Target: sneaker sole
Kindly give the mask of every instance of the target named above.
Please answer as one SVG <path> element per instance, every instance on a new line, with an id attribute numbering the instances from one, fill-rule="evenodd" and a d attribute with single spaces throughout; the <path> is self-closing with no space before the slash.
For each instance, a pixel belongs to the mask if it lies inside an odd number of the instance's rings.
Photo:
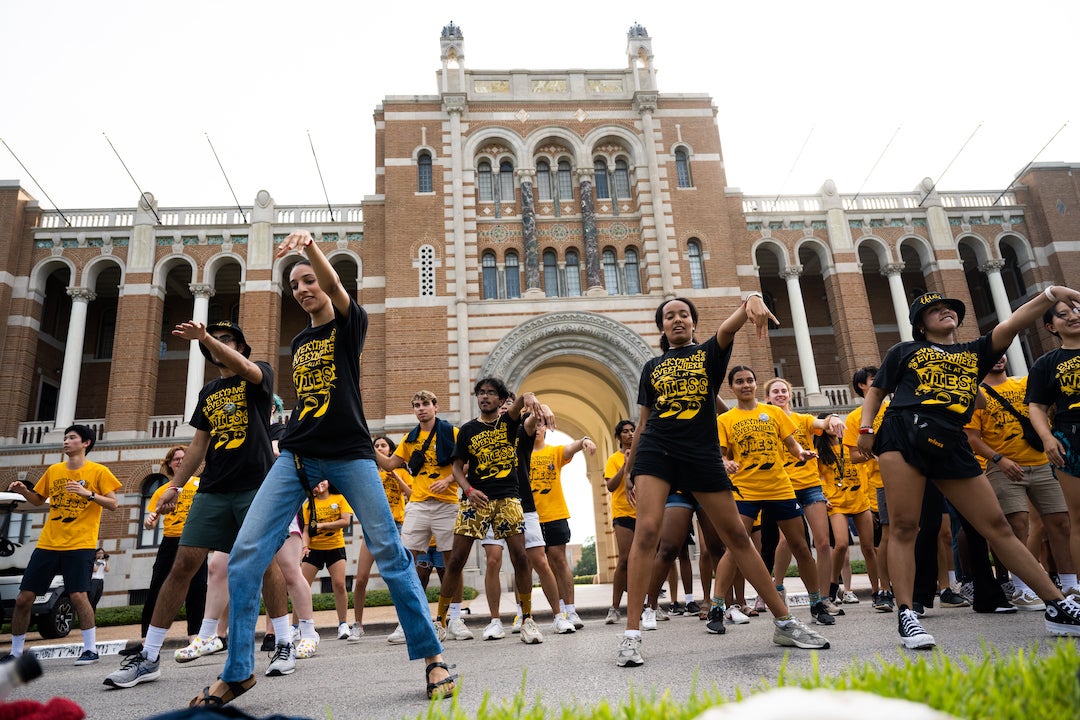
<path id="1" fill-rule="evenodd" d="M 347 641 L 348 643 L 353 644 L 358 643 L 362 641 L 364 636 L 357 637 L 355 638 L 350 636 Z"/>
<path id="2" fill-rule="evenodd" d="M 1045 603 L 1042 603 L 1034 605 L 1015 605 L 1015 602 L 1014 605 L 1018 610 L 1027 611 L 1033 611 L 1038 612 L 1045 611 L 1046 608 Z"/>
<path id="3" fill-rule="evenodd" d="M 879 613 L 888 613 L 894 611 L 894 608 L 886 605 L 879 606 L 873 606 L 874 610 Z"/>
<path id="4" fill-rule="evenodd" d="M 970 603 L 965 602 L 963 603 L 951 603 L 941 602 L 940 605 L 943 608 L 961 608 L 970 607 Z"/>
<path id="5" fill-rule="evenodd" d="M 706 629 L 709 634 L 714 634 L 721 635 L 726 634 L 726 629 L 722 623 L 716 623 L 715 621 L 711 621 L 706 625 Z"/>
<path id="6" fill-rule="evenodd" d="M 829 649 L 831 644 L 827 641 L 822 644 L 815 644 L 799 641 L 786 636 L 779 637 L 774 636 L 773 640 L 774 644 L 787 647 L 795 647 L 801 649 L 807 649 L 811 650 L 818 649 Z"/>
<path id="7" fill-rule="evenodd" d="M 457 636 L 449 635 L 447 638 L 456 641 L 464 641 L 476 639 L 474 635 L 470 633 L 469 635 L 463 635 Z"/>
<path id="8" fill-rule="evenodd" d="M 132 681 L 126 682 L 118 682 L 108 678 L 104 682 L 105 685 L 116 688 L 129 688 L 141 683 L 153 681 L 160 678 L 160 669 L 154 672 L 142 675 Z"/>
<path id="9" fill-rule="evenodd" d="M 910 637 L 900 637 L 900 643 L 908 649 L 918 650 L 929 649 L 936 647 L 936 642 L 933 637 L 927 634 Z"/>
<path id="10" fill-rule="evenodd" d="M 618 667 L 641 667 L 644 663 L 643 659 L 641 660 L 626 660 L 619 658 L 616 663 Z"/>
<path id="11" fill-rule="evenodd" d="M 1044 620 L 1045 624 L 1046 630 L 1050 635 L 1062 637 L 1080 637 L 1080 626 L 1070 624 L 1054 622 L 1050 620 Z"/>
<path id="12" fill-rule="evenodd" d="M 93 664 L 99 662 L 100 658 L 92 660 L 82 661 L 77 660 L 72 664 L 76 666 L 81 666 Z"/>
<path id="13" fill-rule="evenodd" d="M 387 641 L 390 644 L 405 644 L 407 640 L 403 638 L 399 640 L 400 639 L 392 639 L 388 638 Z"/>
<path id="14" fill-rule="evenodd" d="M 525 644 L 529 645 L 534 644 L 541 644 L 544 640 L 541 638 L 528 638 L 522 635 L 521 641 Z"/>
<path id="15" fill-rule="evenodd" d="M 817 617 L 812 618 L 813 625 L 814 624 L 825 626 L 833 626 L 836 624 L 834 618 L 826 613 L 825 616 L 829 620 L 822 620 Z"/>
<path id="16" fill-rule="evenodd" d="M 266 672 L 266 677 L 279 677 L 289 675 L 295 672 L 295 667 L 284 670 L 273 669 Z"/>
<path id="17" fill-rule="evenodd" d="M 500 640 L 505 638 L 505 631 L 504 633 L 488 635 L 482 639 L 486 641 L 495 640 Z"/>

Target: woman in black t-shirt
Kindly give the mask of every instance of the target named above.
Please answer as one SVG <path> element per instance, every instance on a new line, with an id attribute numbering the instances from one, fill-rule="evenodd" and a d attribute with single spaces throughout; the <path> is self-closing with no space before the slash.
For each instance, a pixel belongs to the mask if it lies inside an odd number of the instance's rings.
<path id="1" fill-rule="evenodd" d="M 912 303 L 909 314 L 915 340 L 898 343 L 887 354 L 862 407 L 859 449 L 878 458 L 888 503 L 890 519 L 889 567 L 898 609 L 898 629 L 902 645 L 914 649 L 932 648 L 936 640 L 925 631 L 911 608 L 914 578 L 914 545 L 926 480 L 931 480 L 988 542 L 1009 570 L 1021 577 L 1047 603 L 1046 622 L 1048 632 L 1058 635 L 1080 635 L 1080 605 L 1064 599 L 1041 566 L 1013 534 L 990 485 L 970 449 L 962 428 L 973 412 L 979 384 L 1021 329 L 1035 322 L 1046 308 L 1060 301 L 1080 307 L 1080 292 L 1054 285 L 1017 309 L 1013 315 L 974 342 L 958 343 L 957 332 L 967 310 L 963 303 L 935 292 L 923 294 Z M 891 392 L 893 397 L 875 437 L 873 422 L 882 401 Z"/>

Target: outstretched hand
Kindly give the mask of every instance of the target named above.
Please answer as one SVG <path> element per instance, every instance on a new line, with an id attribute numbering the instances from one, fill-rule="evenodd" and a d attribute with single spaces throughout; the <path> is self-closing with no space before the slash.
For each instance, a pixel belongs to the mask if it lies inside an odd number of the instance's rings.
<path id="1" fill-rule="evenodd" d="M 747 299 L 745 307 L 748 321 L 756 327 L 756 335 L 759 339 L 767 337 L 769 328 L 770 321 L 779 326 L 779 322 L 775 315 L 770 311 L 761 297 L 756 294 Z"/>
<path id="2" fill-rule="evenodd" d="M 308 231 L 297 231 L 289 234 L 280 244 L 274 256 L 278 258 L 283 257 L 294 251 L 301 253 L 315 241 L 313 237 Z"/>
<path id="3" fill-rule="evenodd" d="M 175 325 L 171 334 L 182 339 L 187 340 L 203 341 L 207 336 L 205 323 L 198 321 L 192 320 Z"/>

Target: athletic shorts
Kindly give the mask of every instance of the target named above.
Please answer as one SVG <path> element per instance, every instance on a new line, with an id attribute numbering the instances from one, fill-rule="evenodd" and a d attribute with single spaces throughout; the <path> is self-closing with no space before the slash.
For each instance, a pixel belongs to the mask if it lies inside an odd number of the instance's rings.
<path id="1" fill-rule="evenodd" d="M 534 511 L 524 512 L 524 524 L 525 546 L 526 550 L 536 547 L 544 547 L 546 544 L 544 540 L 538 513 Z M 490 527 L 481 542 L 482 545 L 499 545 L 506 549 L 506 543 L 504 539 L 495 539 L 493 531 Z"/>
<path id="2" fill-rule="evenodd" d="M 489 527 L 493 530 L 493 537 L 498 540 L 524 533 L 524 518 L 520 498 L 514 497 L 489 499 L 482 507 L 474 506 L 467 498 L 460 503 L 454 534 L 479 540 L 484 538 Z"/>
<path id="3" fill-rule="evenodd" d="M 769 500 L 753 501 L 737 500 L 736 504 L 740 515 L 751 518 L 756 518 L 760 512 L 762 521 L 771 520 L 777 522 L 802 517 L 803 513 L 802 508 L 796 499 L 786 500 Z"/>
<path id="4" fill-rule="evenodd" d="M 229 553 L 258 489 L 244 491 L 224 493 L 211 493 L 197 492 L 193 500 L 180 539 L 180 545 L 216 550 Z"/>
<path id="5" fill-rule="evenodd" d="M 307 554 L 302 560 L 302 562 L 313 566 L 320 571 L 324 566 L 328 569 L 338 562 L 346 560 L 346 551 L 344 547 L 329 549 L 309 549 Z"/>
<path id="6" fill-rule="evenodd" d="M 91 577 L 97 548 L 58 551 L 37 548 L 33 551 L 24 571 L 20 585 L 20 591 L 31 591 L 38 595 L 44 594 L 50 586 L 55 575 L 63 575 L 66 590 L 70 593 L 90 591 L 91 585 Z"/>
<path id="7" fill-rule="evenodd" d="M 816 485 L 811 487 L 795 490 L 796 498 L 797 502 L 804 508 L 819 502 L 824 503 L 826 500 L 821 485 Z"/>
<path id="8" fill-rule="evenodd" d="M 701 507 L 692 494 L 673 490 L 668 496 L 665 503 L 665 508 L 684 508 L 695 512 Z"/>
<path id="9" fill-rule="evenodd" d="M 444 569 L 444 565 L 443 554 L 433 546 L 429 546 L 428 550 L 416 557 L 415 564 L 418 567 L 422 567 L 438 569 Z"/>
<path id="10" fill-rule="evenodd" d="M 1028 499 L 1040 515 L 1055 513 L 1067 513 L 1068 509 L 1062 489 L 1049 464 L 1034 466 L 1022 466 L 1024 470 L 1024 481 L 1014 483 L 996 464 L 988 463 L 986 473 L 1004 513 L 1010 515 L 1019 512 L 1029 512 Z"/>
<path id="11" fill-rule="evenodd" d="M 880 525 L 885 526 L 889 524 L 889 518 L 886 499 L 886 494 L 884 488 L 878 488 L 875 490 L 878 507 L 878 516 Z"/>
<path id="12" fill-rule="evenodd" d="M 691 493 L 705 492 L 731 491 L 733 487 L 724 467 L 722 459 L 717 455 L 716 462 L 691 462 L 682 457 L 671 455 L 662 451 L 638 448 L 632 472 L 634 477 L 641 475 L 648 475 L 658 477 L 667 482 L 673 489 Z"/>
<path id="13" fill-rule="evenodd" d="M 1064 449 L 1065 465 L 1061 470 L 1066 474 L 1076 477 L 1080 477 L 1080 424 L 1056 427 L 1052 430 L 1053 434 L 1061 443 Z"/>
<path id="14" fill-rule="evenodd" d="M 622 527 L 628 529 L 633 533 L 636 529 L 636 517 L 625 516 L 613 518 L 612 524 L 613 528 L 618 527 Z"/>
<path id="15" fill-rule="evenodd" d="M 541 530 L 546 546 L 550 547 L 555 546 L 563 546 L 569 543 L 571 536 L 569 524 L 567 519 L 561 519 L 545 523 L 540 523 Z"/>
<path id="16" fill-rule="evenodd" d="M 436 548 L 442 552 L 448 552 L 452 549 L 454 531 L 459 509 L 458 503 L 446 503 L 432 498 L 418 502 L 410 502 L 406 504 L 404 520 L 402 525 L 401 534 L 402 544 L 413 553 L 423 553 L 429 547 L 432 535 L 436 540 Z"/>
<path id="17" fill-rule="evenodd" d="M 966 434 L 961 432 L 951 453 L 943 457 L 928 458 L 914 448 L 909 437 L 909 421 L 904 413 L 886 414 L 876 435 L 873 450 L 879 456 L 890 451 L 898 451 L 907 463 L 923 474 L 929 480 L 973 478 L 980 475 L 983 471 L 968 443 Z"/>

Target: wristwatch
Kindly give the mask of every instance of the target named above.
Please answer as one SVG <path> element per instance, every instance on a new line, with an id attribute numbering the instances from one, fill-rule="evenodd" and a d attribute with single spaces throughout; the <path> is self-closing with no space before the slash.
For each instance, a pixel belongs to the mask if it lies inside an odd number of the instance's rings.
<path id="1" fill-rule="evenodd" d="M 90 496 L 88 497 L 88 501 L 94 501 L 96 497 L 96 492 L 94 492 L 92 491 Z"/>
<path id="2" fill-rule="evenodd" d="M 992 462 L 996 464 L 1002 459 L 1003 455 L 1001 452 L 994 454 L 991 458 L 991 462 Z"/>

